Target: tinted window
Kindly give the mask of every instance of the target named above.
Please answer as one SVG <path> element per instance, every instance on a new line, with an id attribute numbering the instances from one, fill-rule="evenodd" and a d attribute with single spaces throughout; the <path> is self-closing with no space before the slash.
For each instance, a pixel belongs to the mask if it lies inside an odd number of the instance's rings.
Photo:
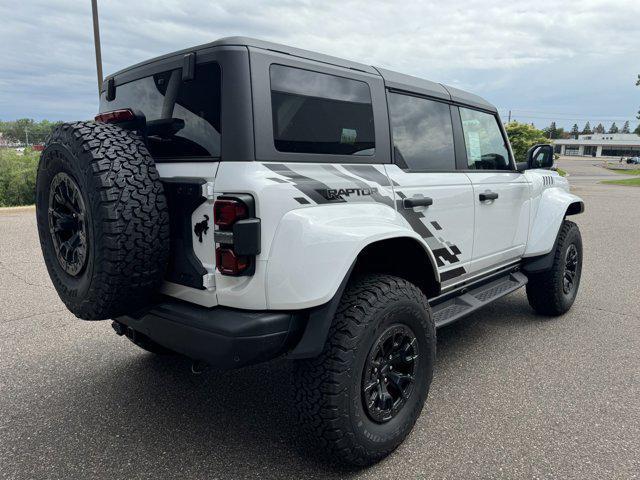
<path id="1" fill-rule="evenodd" d="M 394 93 L 390 93 L 388 97 L 394 145 L 394 156 L 397 163 L 414 171 L 436 170 L 455 170 L 455 163 L 453 132 L 449 105 L 434 101 L 411 96 Z"/>
<path id="2" fill-rule="evenodd" d="M 353 155 L 373 155 L 375 146 L 373 114 L 370 91 L 367 83 L 326 74 L 277 65 L 272 65 L 270 69 L 273 124 L 275 149 L 284 152 Z"/>
<path id="3" fill-rule="evenodd" d="M 497 119 L 494 115 L 461 107 L 460 111 L 466 147 L 469 169 L 510 170 L 511 168 L 508 151 L 498 123 Z"/>
<path id="4" fill-rule="evenodd" d="M 146 115 L 149 140 L 148 144 L 151 153 L 155 158 L 168 157 L 220 157 L 220 103 L 221 89 L 220 69 L 216 62 L 196 65 L 194 80 L 182 81 L 182 70 L 177 69 L 160 73 L 117 86 L 115 100 L 107 102 L 103 95 L 101 99 L 101 111 L 106 111 L 123 108 L 130 108 L 141 111 Z"/>

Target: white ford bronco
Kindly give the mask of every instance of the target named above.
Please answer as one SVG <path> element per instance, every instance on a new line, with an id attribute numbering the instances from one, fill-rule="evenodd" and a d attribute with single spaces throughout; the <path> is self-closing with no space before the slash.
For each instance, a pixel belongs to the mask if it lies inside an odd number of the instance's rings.
<path id="1" fill-rule="evenodd" d="M 41 157 L 37 180 L 37 218 L 42 251 L 53 283 L 70 312 L 85 320 L 113 319 L 114 331 L 154 353 L 178 353 L 219 368 L 235 368 L 283 356 L 293 360 L 299 419 L 322 445 L 342 460 L 362 466 L 380 460 L 399 445 L 412 428 L 423 407 L 433 374 L 437 328 L 456 320 L 525 285 L 529 303 L 537 313 L 554 317 L 565 313 L 575 300 L 581 276 L 582 246 L 579 228 L 566 217 L 583 212 L 583 201 L 570 193 L 567 181 L 552 170 L 553 147 L 539 144 L 529 150 L 526 161 L 517 163 L 495 107 L 479 97 L 448 86 L 354 62 L 248 38 L 233 37 L 153 59 L 113 74 L 105 80 L 96 120 L 63 124 L 52 134 Z"/>

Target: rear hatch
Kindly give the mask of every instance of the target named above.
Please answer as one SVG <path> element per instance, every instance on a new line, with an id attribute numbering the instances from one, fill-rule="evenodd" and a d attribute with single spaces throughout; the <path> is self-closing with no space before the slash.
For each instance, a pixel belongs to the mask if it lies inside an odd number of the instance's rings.
<path id="1" fill-rule="evenodd" d="M 187 54 L 181 67 L 171 62 L 171 68 L 161 68 L 164 63 L 143 65 L 108 78 L 105 91 L 101 94 L 100 113 L 123 109 L 130 109 L 135 115 L 132 127 L 144 135 L 163 182 L 170 212 L 171 230 L 171 253 L 164 290 L 167 294 L 210 307 L 217 304 L 214 285 L 215 255 L 213 236 L 213 186 L 221 151 L 221 68 L 215 61 L 195 64 L 195 56 L 191 60 Z"/>

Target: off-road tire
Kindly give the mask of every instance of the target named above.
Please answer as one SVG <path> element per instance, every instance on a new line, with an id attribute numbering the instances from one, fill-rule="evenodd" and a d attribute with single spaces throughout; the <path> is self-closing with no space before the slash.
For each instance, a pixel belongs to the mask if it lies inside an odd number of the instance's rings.
<path id="1" fill-rule="evenodd" d="M 424 405 L 432 378 L 436 344 L 435 327 L 427 299 L 416 286 L 403 279 L 387 275 L 368 275 L 353 282 L 347 287 L 332 323 L 325 346 L 320 356 L 312 359 L 297 361 L 294 370 L 294 382 L 299 420 L 308 434 L 335 457 L 346 463 L 363 466 L 375 463 L 390 454 L 404 439 L 412 429 Z M 362 389 L 363 369 L 372 347 L 385 328 L 397 324 L 408 325 L 415 333 L 420 353 L 414 389 L 398 414 L 386 423 L 376 423 L 369 417 L 363 404 Z"/>
<path id="2" fill-rule="evenodd" d="M 143 141 L 136 134 L 115 125 L 88 121 L 62 124 L 55 129 L 47 142 L 39 164 L 36 188 L 36 212 L 40 242 L 48 272 L 60 297 L 70 311 L 80 318 L 90 320 L 107 319 L 130 313 L 144 306 L 158 288 L 165 272 L 169 250 L 169 217 L 167 203 L 156 167 Z M 84 224 L 86 228 L 87 250 L 85 265 L 81 271 L 71 275 L 58 259 L 49 221 L 50 191 L 54 177 L 62 172 L 72 179 L 80 193 L 85 207 Z"/>
<path id="3" fill-rule="evenodd" d="M 580 282 L 583 256 L 581 235 L 578 227 L 575 223 L 565 220 L 561 227 L 556 241 L 553 264 L 550 270 L 538 273 L 529 274 L 526 289 L 527 296 L 530 306 L 538 313 L 548 316 L 558 316 L 567 312 L 574 303 Z M 572 245 L 576 248 L 578 257 L 575 283 L 572 289 L 568 294 L 564 292 L 563 280 L 565 273 L 565 264 L 568 250 Z"/>

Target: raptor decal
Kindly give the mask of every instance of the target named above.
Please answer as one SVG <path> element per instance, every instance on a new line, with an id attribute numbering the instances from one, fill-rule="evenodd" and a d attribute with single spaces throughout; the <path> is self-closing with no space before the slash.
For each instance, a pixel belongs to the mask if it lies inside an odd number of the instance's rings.
<path id="1" fill-rule="evenodd" d="M 335 165 L 325 164 L 317 166 L 330 174 L 348 181 L 353 185 L 333 187 L 318 180 L 302 174 L 283 164 L 264 164 L 267 168 L 291 181 L 291 185 L 300 191 L 317 204 L 344 202 L 369 198 L 373 201 L 393 207 L 404 217 L 414 231 L 424 239 L 434 255 L 438 268 L 448 265 L 454 265 L 460 261 L 461 252 L 459 247 L 435 235 L 431 229 L 442 233 L 443 228 L 439 222 L 435 221 L 428 222 L 423 212 L 405 208 L 402 201 L 407 197 L 400 189 L 401 185 L 373 166 L 369 165 L 340 165 L 348 174 Z M 450 280 L 465 273 L 465 267 L 457 267 L 441 272 L 442 281 Z M 379 188 L 366 182 L 371 182 L 383 188 L 388 187 L 393 189 L 396 199 L 382 194 Z M 293 197 L 301 205 L 311 204 L 305 197 Z M 289 183 L 284 180 L 272 177 L 268 179 L 282 183 Z"/>

